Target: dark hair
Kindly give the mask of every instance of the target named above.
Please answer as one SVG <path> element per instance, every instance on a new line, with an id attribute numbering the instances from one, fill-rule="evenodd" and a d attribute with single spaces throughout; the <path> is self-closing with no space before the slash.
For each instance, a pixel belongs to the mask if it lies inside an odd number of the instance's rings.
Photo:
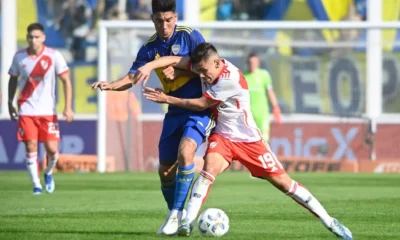
<path id="1" fill-rule="evenodd" d="M 152 13 L 154 14 L 160 12 L 176 12 L 176 1 L 174 0 L 152 0 Z"/>
<path id="2" fill-rule="evenodd" d="M 257 52 L 253 51 L 254 52 L 250 52 L 247 57 L 247 59 L 249 59 L 253 57 L 259 57 Z"/>
<path id="3" fill-rule="evenodd" d="M 29 33 L 35 30 L 40 30 L 40 31 L 44 32 L 44 28 L 43 25 L 42 25 L 39 23 L 31 23 L 27 28 L 27 32 Z"/>
<path id="4" fill-rule="evenodd" d="M 217 50 L 216 49 L 211 43 L 203 42 L 197 46 L 190 56 L 190 63 L 193 65 L 195 65 L 204 60 L 207 60 L 211 54 L 218 54 Z"/>

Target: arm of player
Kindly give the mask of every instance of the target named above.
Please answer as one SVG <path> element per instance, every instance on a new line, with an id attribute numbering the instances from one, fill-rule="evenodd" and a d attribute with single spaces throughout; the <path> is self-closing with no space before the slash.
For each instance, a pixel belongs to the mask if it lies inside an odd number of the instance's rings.
<path id="1" fill-rule="evenodd" d="M 271 76 L 268 71 L 264 71 L 264 75 L 265 75 L 263 79 L 264 80 L 264 84 L 267 90 L 267 95 L 270 102 L 273 107 L 273 112 L 272 110 L 275 119 L 278 124 L 281 124 L 282 120 L 281 119 L 281 112 L 280 108 L 278 104 L 277 98 L 273 89 L 272 80 Z"/>
<path id="2" fill-rule="evenodd" d="M 13 105 L 13 100 L 16 92 L 18 80 L 18 76 L 10 76 L 8 86 L 8 104 L 9 112 L 11 120 L 16 120 L 18 116 L 17 112 L 14 106 Z"/>
<path id="3" fill-rule="evenodd" d="M 72 87 L 70 78 L 69 73 L 69 71 L 62 73 L 59 77 L 63 85 L 65 102 L 65 105 L 63 114 L 65 118 L 68 123 L 72 121 L 74 114 L 72 110 Z"/>
<path id="4" fill-rule="evenodd" d="M 131 73 L 128 73 L 123 77 L 115 81 L 110 82 L 102 81 L 98 81 L 93 83 L 92 86 L 93 89 L 99 88 L 102 91 L 124 91 L 132 87 L 133 85 L 133 78 L 135 74 Z"/>
<path id="5" fill-rule="evenodd" d="M 162 68 L 170 66 L 173 66 L 177 68 L 185 70 L 188 69 L 189 60 L 190 58 L 189 57 L 171 56 L 165 56 L 152 61 L 147 63 L 143 66 L 139 68 L 136 72 L 133 80 L 134 84 L 138 82 L 145 81 L 145 83 L 148 79 L 150 75 L 151 71 L 156 70 L 154 69 Z"/>
<path id="6" fill-rule="evenodd" d="M 213 106 L 219 102 L 214 101 L 203 96 L 199 98 L 193 99 L 182 99 L 167 95 L 160 89 L 155 89 L 147 87 L 143 90 L 144 97 L 145 96 L 148 100 L 153 101 L 159 103 L 165 103 L 177 106 L 183 108 L 195 111 L 202 111 Z"/>
<path id="7" fill-rule="evenodd" d="M 197 75 L 188 65 L 187 63 L 183 63 L 181 67 L 182 69 L 170 66 L 164 69 L 163 72 L 166 77 L 169 81 L 173 81 L 182 76 L 186 76 L 193 77 Z M 189 38 L 189 44 L 190 50 L 188 55 L 193 52 L 197 46 L 205 41 L 204 37 L 201 34 L 198 30 L 195 29 L 190 33 Z"/>
<path id="8" fill-rule="evenodd" d="M 270 101 L 272 106 L 273 106 L 273 113 L 274 117 L 278 124 L 281 124 L 282 122 L 281 116 L 281 112 L 280 108 L 278 104 L 277 98 L 275 94 L 273 89 L 271 88 L 269 89 L 268 90 L 268 97 Z"/>
<path id="9" fill-rule="evenodd" d="M 183 70 L 178 68 L 172 67 L 174 66 L 170 66 L 163 69 L 163 73 L 165 76 L 169 81 L 173 81 L 179 78 L 179 77 L 186 76 L 192 77 L 196 76 L 196 74 L 192 72 L 187 70 Z"/>

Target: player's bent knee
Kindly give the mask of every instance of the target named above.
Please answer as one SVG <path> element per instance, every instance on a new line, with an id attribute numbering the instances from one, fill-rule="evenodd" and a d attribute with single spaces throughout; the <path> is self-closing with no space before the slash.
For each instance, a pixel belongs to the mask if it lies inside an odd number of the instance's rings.
<path id="1" fill-rule="evenodd" d="M 37 146 L 37 141 L 35 140 L 28 140 L 30 141 L 25 141 L 25 145 L 27 153 L 28 152 L 36 152 L 38 151 Z"/>
<path id="2" fill-rule="evenodd" d="M 218 153 L 214 152 L 212 153 L 207 153 L 207 155 L 205 157 L 204 165 L 203 170 L 213 175 L 214 177 L 218 175 L 223 172 L 223 171 L 229 167 L 230 163 L 221 155 Z"/>
<path id="3" fill-rule="evenodd" d="M 194 162 L 193 161 L 197 147 L 197 144 L 193 139 L 189 138 L 183 138 L 181 141 L 179 146 L 178 157 L 179 164 L 185 166 L 190 164 Z"/>
<path id="4" fill-rule="evenodd" d="M 57 153 L 58 151 L 58 141 L 49 141 L 44 143 L 46 150 L 47 154 L 49 155 L 53 155 Z"/>

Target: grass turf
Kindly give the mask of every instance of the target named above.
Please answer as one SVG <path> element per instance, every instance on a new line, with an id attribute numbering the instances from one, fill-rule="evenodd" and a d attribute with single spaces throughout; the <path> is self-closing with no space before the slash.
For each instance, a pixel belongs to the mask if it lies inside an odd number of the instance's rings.
<path id="1" fill-rule="evenodd" d="M 75 174 L 55 174 L 56 191 L 52 194 L 33 195 L 27 172 L 0 172 L 0 239 L 52 239 L 97 239 L 161 239 L 155 233 L 165 219 L 167 211 L 160 189 L 158 177 L 155 173 Z M 326 239 L 336 239 L 333 234 L 326 230 L 319 221 L 306 210 L 262 180 L 250 178 L 248 173 L 228 172 L 218 177 L 203 208 L 214 207 L 223 209 L 230 218 L 230 230 L 224 239 L 305 239 L 309 240 Z M 294 178 L 305 185 L 320 201 L 332 216 L 337 218 L 352 230 L 354 238 L 363 240 L 374 239 L 400 239 L 400 175 L 299 174 L 292 174 Z M 197 239 L 202 238 L 196 228 L 191 237 Z"/>

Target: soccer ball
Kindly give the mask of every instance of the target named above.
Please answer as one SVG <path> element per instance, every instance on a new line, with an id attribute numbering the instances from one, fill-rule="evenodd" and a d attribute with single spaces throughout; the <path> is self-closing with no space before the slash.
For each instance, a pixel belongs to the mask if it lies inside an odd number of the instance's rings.
<path id="1" fill-rule="evenodd" d="M 229 219 L 228 217 L 223 210 L 215 208 L 211 208 L 207 209 L 199 216 L 198 221 L 198 227 L 201 234 L 201 235 L 209 237 L 220 237 L 224 235 L 228 232 L 229 228 Z"/>

